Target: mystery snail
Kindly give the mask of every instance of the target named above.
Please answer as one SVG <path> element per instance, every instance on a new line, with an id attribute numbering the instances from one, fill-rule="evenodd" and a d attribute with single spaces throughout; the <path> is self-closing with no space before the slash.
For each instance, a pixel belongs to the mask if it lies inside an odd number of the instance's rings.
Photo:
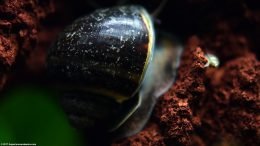
<path id="1" fill-rule="evenodd" d="M 80 18 L 76 20 L 61 33 L 56 41 L 49 50 L 47 58 L 47 68 L 50 75 L 55 81 L 57 87 L 63 91 L 62 100 L 62 104 L 72 124 L 81 129 L 93 129 L 103 131 L 111 131 L 120 130 L 123 136 L 127 136 L 138 132 L 146 122 L 151 112 L 156 99 L 159 96 L 169 88 L 173 81 L 175 76 L 175 70 L 178 64 L 180 49 L 174 50 L 173 47 L 155 47 L 155 33 L 151 17 L 143 7 L 139 6 L 120 6 L 104 9 L 99 9 L 88 15 Z"/>

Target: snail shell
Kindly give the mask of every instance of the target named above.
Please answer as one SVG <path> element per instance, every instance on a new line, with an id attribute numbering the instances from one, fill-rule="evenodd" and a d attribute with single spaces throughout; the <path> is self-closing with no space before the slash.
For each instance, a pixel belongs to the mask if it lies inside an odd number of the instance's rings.
<path id="1" fill-rule="evenodd" d="M 123 6 L 106 9 L 100 9 L 87 16 L 81 18 L 77 20 L 71 25 L 65 29 L 49 52 L 48 59 L 48 68 L 52 75 L 67 82 L 74 82 L 73 86 L 77 85 L 78 88 L 111 97 L 118 101 L 122 101 L 134 96 L 142 82 L 148 66 L 152 58 L 154 43 L 154 32 L 151 20 L 144 8 L 137 6 Z"/>
<path id="2" fill-rule="evenodd" d="M 80 129 L 93 129 L 97 132 L 104 131 L 117 132 L 116 136 L 119 137 L 129 136 L 140 131 L 148 120 L 157 99 L 161 95 L 170 88 L 175 78 L 181 51 L 182 49 L 172 44 L 173 40 L 168 37 L 162 37 L 159 34 L 159 40 L 170 42 L 165 44 L 158 42 L 159 46 L 155 47 L 155 35 L 152 21 L 148 13 L 143 7 L 137 6 L 121 6 L 107 9 L 99 9 L 88 15 L 80 18 L 75 21 L 63 31 L 48 52 L 47 65 L 48 71 L 52 79 L 56 81 L 58 88 L 62 89 L 63 93 L 62 98 L 62 105 L 69 116 L 70 120 L 74 126 Z"/>
<path id="3" fill-rule="evenodd" d="M 150 16 L 144 8 L 139 6 L 122 6 L 106 9 L 99 9 L 88 15 L 80 18 L 75 21 L 69 26 L 59 35 L 57 40 L 50 49 L 48 53 L 47 64 L 48 71 L 52 78 L 58 82 L 59 88 L 65 89 L 66 93 L 63 97 L 63 105 L 71 120 L 77 127 L 91 128 L 97 125 L 103 125 L 107 129 L 114 127 L 119 127 L 131 114 L 140 104 L 139 98 L 134 98 L 141 86 L 152 58 L 155 38 L 153 25 Z M 113 126 L 103 123 L 109 123 L 116 116 Z"/>

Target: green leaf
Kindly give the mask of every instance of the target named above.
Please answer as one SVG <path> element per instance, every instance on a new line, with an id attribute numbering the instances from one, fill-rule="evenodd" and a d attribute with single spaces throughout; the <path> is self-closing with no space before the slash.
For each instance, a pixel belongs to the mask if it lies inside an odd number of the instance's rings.
<path id="1" fill-rule="evenodd" d="M 73 128 L 69 124 L 66 117 L 61 109 L 57 103 L 55 99 L 55 94 L 36 87 L 29 87 L 27 86 L 13 89 L 7 93 L 3 101 L 0 102 L 0 143 L 4 142 L 17 143 L 34 143 L 40 146 L 77 146 L 81 145 L 81 140 L 79 136 Z"/>

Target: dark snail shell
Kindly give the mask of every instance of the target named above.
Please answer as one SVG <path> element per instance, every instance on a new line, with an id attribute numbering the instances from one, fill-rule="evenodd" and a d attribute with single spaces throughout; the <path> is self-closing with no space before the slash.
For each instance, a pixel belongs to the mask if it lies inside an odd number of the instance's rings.
<path id="1" fill-rule="evenodd" d="M 72 83 L 74 87 L 77 86 L 83 90 L 94 92 L 114 98 L 119 101 L 132 97 L 140 87 L 141 83 L 142 82 L 148 65 L 152 57 L 154 42 L 154 32 L 151 20 L 147 12 L 142 7 L 134 6 L 124 6 L 118 7 L 97 10 L 90 15 L 81 18 L 77 20 L 71 25 L 67 27 L 50 50 L 48 56 L 48 68 L 52 75 L 67 82 Z"/>
<path id="2" fill-rule="evenodd" d="M 69 117 L 70 121 L 75 127 L 93 132 L 93 130 L 98 133 L 108 131 L 117 137 L 122 137 L 134 134 L 141 130 L 149 118 L 158 97 L 168 90 L 174 81 L 182 48 L 178 45 L 171 43 L 176 42 L 170 37 L 159 34 L 159 41 L 155 48 L 155 38 L 153 24 L 149 15 L 144 8 L 137 6 L 120 6 L 107 9 L 101 9 L 97 10 L 91 14 L 78 19 L 65 29 L 59 36 L 57 40 L 50 49 L 47 57 L 47 68 L 50 76 L 55 81 L 58 88 L 62 90 L 62 105 Z"/>
<path id="3" fill-rule="evenodd" d="M 100 126 L 107 129 L 117 127 L 124 122 L 139 105 L 139 98 L 134 98 L 142 83 L 153 54 L 154 42 L 154 31 L 150 16 L 145 9 L 139 6 L 122 6 L 106 9 L 100 9 L 95 11 L 91 14 L 78 19 L 65 29 L 59 36 L 57 40 L 50 49 L 48 53 L 47 64 L 48 71 L 51 77 L 58 83 L 58 87 L 66 91 L 62 98 L 65 111 L 68 113 L 71 120 L 77 127 L 91 128 Z"/>

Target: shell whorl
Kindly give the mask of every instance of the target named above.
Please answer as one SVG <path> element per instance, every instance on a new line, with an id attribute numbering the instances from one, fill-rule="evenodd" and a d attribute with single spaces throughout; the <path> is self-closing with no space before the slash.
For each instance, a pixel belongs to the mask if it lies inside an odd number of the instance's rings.
<path id="1" fill-rule="evenodd" d="M 139 6 L 122 6 L 106 9 L 100 9 L 95 11 L 91 14 L 80 18 L 75 21 L 60 34 L 57 41 L 53 45 L 49 51 L 48 56 L 48 69 L 50 73 L 56 79 L 62 80 L 66 88 L 76 88 L 83 91 L 88 91 L 108 96 L 120 101 L 132 97 L 140 87 L 144 77 L 147 68 L 151 60 L 154 46 L 154 31 L 150 16 L 147 13 L 145 9 Z M 67 86 L 73 84 L 73 87 Z"/>

